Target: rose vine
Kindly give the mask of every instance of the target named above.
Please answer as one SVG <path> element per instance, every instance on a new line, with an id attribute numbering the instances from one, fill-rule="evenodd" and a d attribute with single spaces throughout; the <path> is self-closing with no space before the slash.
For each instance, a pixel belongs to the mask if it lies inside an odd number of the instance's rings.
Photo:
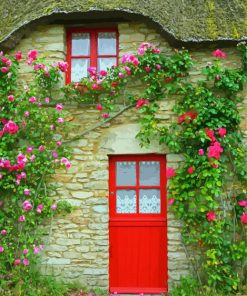
<path id="1" fill-rule="evenodd" d="M 184 158 L 183 164 L 177 169 L 167 168 L 169 205 L 177 217 L 183 221 L 182 241 L 191 248 L 195 248 L 194 265 L 199 282 L 210 287 L 216 291 L 227 293 L 238 293 L 246 288 L 246 239 L 247 207 L 246 188 L 247 172 L 245 163 L 246 151 L 240 126 L 239 106 L 244 98 L 238 95 L 246 81 L 247 47 L 245 42 L 238 45 L 243 59 L 243 67 L 238 69 L 227 69 L 223 61 L 228 57 L 222 50 L 213 51 L 214 61 L 207 64 L 203 72 L 206 78 L 193 84 L 188 75 L 193 63 L 187 50 L 176 50 L 172 56 L 163 56 L 157 47 L 147 43 L 141 43 L 137 54 L 124 54 L 119 66 L 97 73 L 95 68 L 89 68 L 89 76 L 76 83 L 72 83 L 63 87 L 64 98 L 58 102 L 52 98 L 59 92 L 61 73 L 67 72 L 68 64 L 62 61 L 47 67 L 43 59 L 37 59 L 37 53 L 34 49 L 29 52 L 27 61 L 34 69 L 35 81 L 23 90 L 18 85 L 18 63 L 22 56 L 19 51 L 12 60 L 1 52 L 0 71 L 1 120 L 0 125 L 0 185 L 2 194 L 0 204 L 0 225 L 1 231 L 0 244 L 1 268 L 2 274 L 0 282 L 3 287 L 15 286 L 22 274 L 28 274 L 29 263 L 36 260 L 34 255 L 44 248 L 40 241 L 42 234 L 40 224 L 53 215 L 53 211 L 56 207 L 49 196 L 54 188 L 47 182 L 48 178 L 55 173 L 55 169 L 61 165 L 69 168 L 70 164 L 66 156 L 68 152 L 58 135 L 64 134 L 63 102 L 93 103 L 101 114 L 103 123 L 114 118 L 132 106 L 140 111 L 140 130 L 137 136 L 143 146 L 148 145 L 155 138 L 169 147 L 170 151 L 182 154 Z M 178 120 L 167 126 L 157 116 L 161 102 L 169 96 L 176 96 L 174 111 L 178 116 Z M 142 80 L 143 90 L 138 95 L 128 90 L 128 83 Z M 67 141 L 73 141 L 79 137 L 71 139 L 67 135 Z M 60 204 L 60 208 L 67 208 L 66 204 Z M 116 108 L 125 105 L 121 110 Z M 93 128 L 100 126 L 100 122 Z"/>

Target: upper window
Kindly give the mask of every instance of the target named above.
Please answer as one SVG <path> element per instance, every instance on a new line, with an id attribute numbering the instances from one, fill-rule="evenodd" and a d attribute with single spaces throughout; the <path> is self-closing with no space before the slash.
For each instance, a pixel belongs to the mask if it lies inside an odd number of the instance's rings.
<path id="1" fill-rule="evenodd" d="M 158 155 L 128 155 L 124 156 L 111 156 L 110 159 L 110 206 L 113 216 L 126 215 L 135 215 L 137 218 L 144 214 L 152 215 L 163 214 L 165 205 L 165 157 Z"/>
<path id="2" fill-rule="evenodd" d="M 88 75 L 87 69 L 90 67 L 95 67 L 99 73 L 102 70 L 106 70 L 112 66 L 117 65 L 118 59 L 118 33 L 116 29 L 82 29 L 75 28 L 68 30 L 68 34 L 67 55 L 67 60 L 69 64 L 69 71 L 67 72 L 67 76 L 66 83 L 74 82 L 78 82 L 84 77 Z"/>

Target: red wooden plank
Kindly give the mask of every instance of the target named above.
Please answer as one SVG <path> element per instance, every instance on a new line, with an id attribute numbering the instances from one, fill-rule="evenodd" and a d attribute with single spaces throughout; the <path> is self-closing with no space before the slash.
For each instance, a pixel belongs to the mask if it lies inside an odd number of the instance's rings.
<path id="1" fill-rule="evenodd" d="M 167 286 L 163 287 L 165 288 L 151 288 L 153 287 L 147 288 L 143 287 L 139 288 L 133 287 L 125 288 L 127 287 L 111 287 L 110 290 L 111 293 L 117 292 L 118 294 L 121 293 L 125 293 L 125 294 L 129 293 L 134 294 L 136 293 L 141 294 L 139 293 L 148 294 L 158 294 L 167 292 Z"/>

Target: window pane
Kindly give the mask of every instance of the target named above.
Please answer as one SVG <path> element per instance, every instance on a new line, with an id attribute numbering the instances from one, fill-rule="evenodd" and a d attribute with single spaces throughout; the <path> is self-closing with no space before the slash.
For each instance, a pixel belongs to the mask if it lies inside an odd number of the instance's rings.
<path id="1" fill-rule="evenodd" d="M 132 186 L 136 185 L 136 162 L 124 161 L 126 162 L 117 162 L 117 185 L 120 186 Z"/>
<path id="2" fill-rule="evenodd" d="M 140 185 L 145 185 L 149 186 L 154 185 L 159 185 L 160 183 L 160 163 L 157 161 L 141 161 L 140 164 Z"/>
<path id="3" fill-rule="evenodd" d="M 98 54 L 101 55 L 116 55 L 116 33 L 114 32 L 100 32 L 102 33 L 98 33 Z"/>
<path id="4" fill-rule="evenodd" d="M 139 203 L 139 212 L 142 213 L 160 213 L 160 190 L 158 189 L 142 189 L 140 190 Z"/>
<path id="5" fill-rule="evenodd" d="M 73 33 L 72 36 L 72 56 L 79 56 L 86 55 L 86 56 L 90 55 L 90 34 L 88 33 Z"/>
<path id="6" fill-rule="evenodd" d="M 136 213 L 136 191 L 134 190 L 117 190 L 117 213 Z"/>
<path id="7" fill-rule="evenodd" d="M 98 71 L 104 70 L 108 70 L 106 69 L 111 68 L 111 66 L 116 65 L 116 58 L 98 58 Z"/>
<path id="8" fill-rule="evenodd" d="M 72 82 L 79 82 L 81 78 L 86 77 L 87 75 L 87 70 L 89 66 L 89 59 L 72 59 L 71 70 L 71 78 Z"/>

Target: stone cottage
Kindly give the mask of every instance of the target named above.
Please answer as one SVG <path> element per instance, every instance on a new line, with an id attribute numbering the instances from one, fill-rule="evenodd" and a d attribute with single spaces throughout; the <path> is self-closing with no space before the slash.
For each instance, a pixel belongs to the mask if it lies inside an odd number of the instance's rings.
<path id="1" fill-rule="evenodd" d="M 52 274 L 67 281 L 77 281 L 83 286 L 99 287 L 122 293 L 159 293 L 164 292 L 178 282 L 181 276 L 191 272 L 188 254 L 181 241 L 180 229 L 181 225 L 167 208 L 166 197 L 166 167 L 170 166 L 177 167 L 182 160 L 180 155 L 171 154 L 165 146 L 153 144 L 148 148 L 140 148 L 138 141 L 135 137 L 139 128 L 137 123 L 138 115 L 134 110 L 128 109 L 109 123 L 93 130 L 70 144 L 73 150 L 72 167 L 67 173 L 58 172 L 55 177 L 55 182 L 59 186 L 56 199 L 65 199 L 77 208 L 71 214 L 56 218 L 52 223 L 43 261 L 43 273 Z M 87 68 L 91 65 L 103 70 L 118 63 L 123 53 L 135 51 L 141 42 L 150 42 L 158 46 L 163 53 L 170 53 L 175 46 L 184 46 L 190 49 L 197 65 L 191 74 L 196 81 L 213 48 L 222 47 L 230 57 L 229 63 L 235 65 L 241 63 L 236 51 L 236 42 L 247 39 L 247 4 L 245 0 L 224 1 L 206 0 L 162 1 L 158 0 L 82 1 L 31 0 L 25 1 L 5 0 L 0 3 L 1 20 L 0 33 L 0 47 L 10 52 L 20 50 L 25 53 L 33 47 L 50 61 L 67 60 L 70 65 L 70 70 L 65 78 L 65 82 L 78 81 L 87 74 Z M 75 127 L 71 132 L 71 136 L 78 136 L 98 123 L 98 112 L 94 106 L 78 106 L 69 103 L 66 108 Z M 174 102 L 172 98 L 161 103 L 159 118 L 170 123 L 175 117 L 171 110 Z M 28 80 L 29 70 L 22 66 L 22 77 Z M 241 125 L 247 136 L 247 123 L 245 119 Z M 138 92 L 140 86 L 133 83 L 132 87 Z M 242 117 L 247 113 L 246 107 Z"/>

